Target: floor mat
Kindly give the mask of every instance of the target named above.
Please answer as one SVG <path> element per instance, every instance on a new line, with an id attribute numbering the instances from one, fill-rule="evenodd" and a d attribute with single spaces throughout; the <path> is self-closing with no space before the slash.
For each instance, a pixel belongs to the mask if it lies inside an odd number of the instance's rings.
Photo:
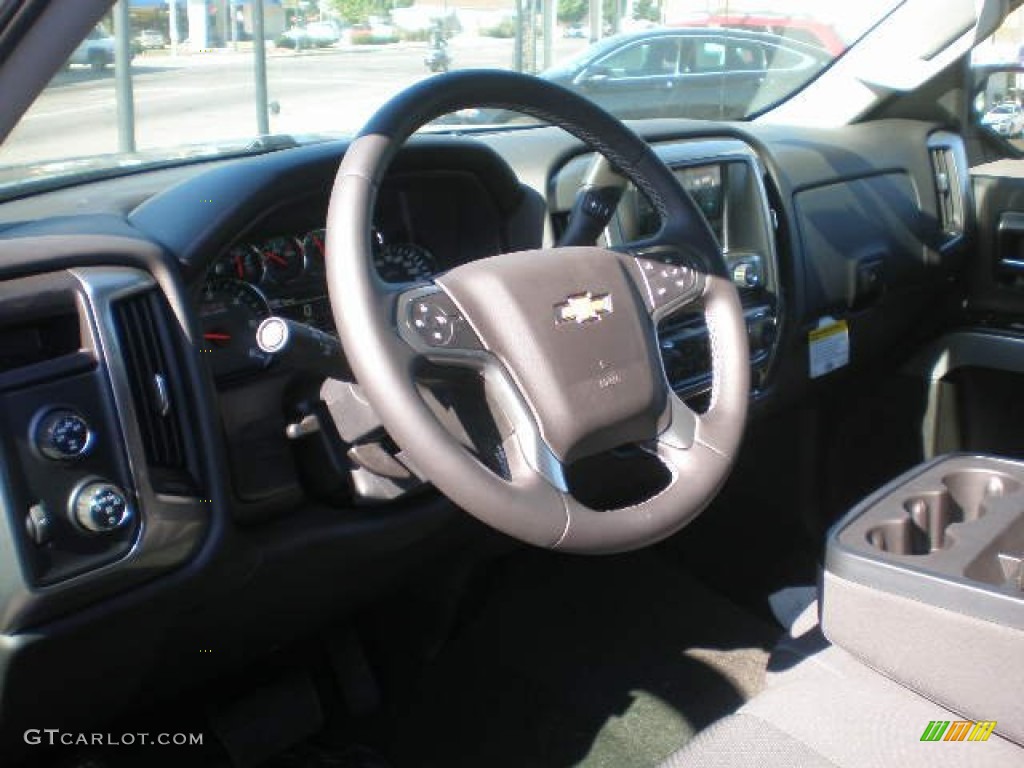
<path id="1" fill-rule="evenodd" d="M 484 606 L 428 668 L 413 690 L 399 696 L 404 705 L 390 728 L 389 751 L 396 768 L 452 768 L 456 766 L 555 768 L 626 768 L 654 766 L 705 726 L 736 709 L 762 686 L 768 650 L 778 632 L 707 589 L 651 551 L 607 558 L 581 558 L 535 552 L 516 555 L 501 565 Z"/>

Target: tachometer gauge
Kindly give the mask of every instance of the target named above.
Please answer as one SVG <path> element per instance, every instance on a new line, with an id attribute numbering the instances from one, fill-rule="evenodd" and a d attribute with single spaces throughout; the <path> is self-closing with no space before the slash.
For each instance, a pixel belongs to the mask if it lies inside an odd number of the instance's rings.
<path id="1" fill-rule="evenodd" d="M 299 277 L 305 269 L 305 260 L 301 242 L 296 238 L 289 236 L 281 236 L 270 239 L 263 243 L 260 249 L 268 275 L 277 283 L 284 283 Z"/>
<path id="2" fill-rule="evenodd" d="M 396 283 L 413 282 L 428 278 L 437 272 L 437 264 L 432 254 L 423 247 L 410 243 L 399 243 L 397 244 L 383 244 L 375 251 L 374 258 L 375 266 L 381 279 L 386 282 Z"/>
<path id="3" fill-rule="evenodd" d="M 270 310 L 265 299 L 258 289 L 247 283 L 236 280 L 213 277 L 204 285 L 199 298 L 198 311 L 203 333 L 203 349 L 216 378 L 246 370 L 262 368 L 269 364 L 270 356 L 260 350 L 255 339 L 255 332 L 261 321 L 270 315 Z"/>
<path id="4" fill-rule="evenodd" d="M 262 279 L 264 272 L 263 261 L 259 252 L 256 248 L 250 245 L 237 245 L 231 249 L 221 258 L 214 263 L 212 272 L 216 277 L 239 280 L 252 283 L 257 283 Z"/>
<path id="5" fill-rule="evenodd" d="M 311 231 L 306 234 L 302 242 L 302 248 L 306 256 L 307 264 L 307 268 L 322 272 L 325 264 L 325 249 L 326 229 L 317 229 Z"/>

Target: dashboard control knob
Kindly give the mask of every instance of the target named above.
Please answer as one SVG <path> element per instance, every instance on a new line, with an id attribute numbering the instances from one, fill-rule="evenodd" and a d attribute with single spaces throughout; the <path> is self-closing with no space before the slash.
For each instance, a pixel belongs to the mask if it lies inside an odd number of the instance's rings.
<path id="1" fill-rule="evenodd" d="M 761 284 L 762 280 L 760 263 L 759 259 L 754 258 L 742 261 L 738 263 L 733 267 L 732 276 L 734 283 L 741 288 L 756 288 Z"/>
<path id="2" fill-rule="evenodd" d="M 124 491 L 109 482 L 98 480 L 89 482 L 79 487 L 73 495 L 71 501 L 71 512 L 74 519 L 81 527 L 90 532 L 97 533 L 111 532 L 129 525 L 133 517 L 133 510 Z"/>
<path id="3" fill-rule="evenodd" d="M 79 414 L 69 409 L 63 408 L 49 411 L 38 420 L 33 435 L 33 440 L 40 453 L 47 458 L 57 461 L 71 461 L 82 457 L 90 450 L 93 440 L 93 433 L 87 421 Z"/>

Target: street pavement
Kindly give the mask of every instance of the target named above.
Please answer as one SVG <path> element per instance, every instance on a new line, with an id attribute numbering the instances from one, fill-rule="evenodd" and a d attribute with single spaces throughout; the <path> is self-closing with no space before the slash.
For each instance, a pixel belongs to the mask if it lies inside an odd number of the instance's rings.
<path id="1" fill-rule="evenodd" d="M 402 43 L 392 45 L 339 47 L 299 52 L 271 50 L 267 60 L 267 83 L 271 133 L 354 133 L 388 96 L 430 75 L 424 64 L 426 43 Z M 136 143 L 139 150 L 251 137 L 257 134 L 253 53 L 227 49 L 173 56 L 165 51 L 137 55 L 132 65 L 136 123 Z M 74 67 L 57 75 L 0 149 L 0 167 L 117 152 L 117 120 L 113 68 L 96 74 L 87 68 Z M 454 38 L 449 45 L 455 68 L 484 67 L 512 68 L 514 55 L 512 41 L 486 38 Z M 556 40 L 556 61 L 586 46 L 586 40 Z"/>

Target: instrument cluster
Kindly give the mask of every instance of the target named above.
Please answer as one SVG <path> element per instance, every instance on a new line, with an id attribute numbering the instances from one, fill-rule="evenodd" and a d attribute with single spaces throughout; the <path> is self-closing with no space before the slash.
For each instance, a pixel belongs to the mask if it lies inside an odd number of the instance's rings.
<path id="1" fill-rule="evenodd" d="M 262 320 L 272 315 L 286 317 L 335 335 L 335 330 L 326 284 L 326 266 L 325 229 L 317 228 L 305 232 L 276 235 L 253 241 L 236 243 L 211 264 L 198 297 L 198 312 L 203 331 L 203 349 L 216 378 L 222 379 L 259 370 L 268 366 L 272 360 L 256 345 L 255 332 Z M 408 242 L 386 242 L 381 233 L 374 229 L 372 236 L 374 263 L 382 280 L 395 283 L 412 282 L 428 278 L 439 270 L 433 254 L 421 246 Z"/>

